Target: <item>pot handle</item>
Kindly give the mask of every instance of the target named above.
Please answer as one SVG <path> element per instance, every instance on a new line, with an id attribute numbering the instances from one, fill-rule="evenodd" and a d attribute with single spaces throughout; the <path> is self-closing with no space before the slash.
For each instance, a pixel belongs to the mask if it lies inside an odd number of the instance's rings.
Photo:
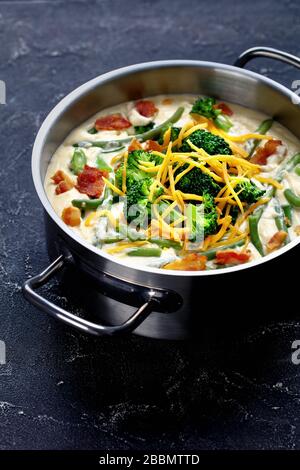
<path id="1" fill-rule="evenodd" d="M 294 66 L 300 69 L 300 59 L 296 56 L 283 51 L 268 47 L 253 47 L 243 52 L 234 63 L 235 66 L 243 68 L 248 62 L 254 58 L 260 57 L 271 58 Z"/>
<path id="2" fill-rule="evenodd" d="M 36 292 L 35 289 L 44 285 L 57 273 L 65 267 L 67 260 L 66 256 L 60 255 L 55 261 L 39 274 L 27 280 L 23 286 L 23 293 L 26 299 L 41 310 L 82 332 L 91 334 L 96 336 L 111 335 L 116 335 L 131 332 L 137 328 L 149 315 L 157 305 L 158 301 L 152 298 L 156 292 L 149 289 L 148 299 L 141 305 L 130 318 L 120 325 L 112 326 L 106 326 L 88 321 L 73 314 L 56 305 Z"/>

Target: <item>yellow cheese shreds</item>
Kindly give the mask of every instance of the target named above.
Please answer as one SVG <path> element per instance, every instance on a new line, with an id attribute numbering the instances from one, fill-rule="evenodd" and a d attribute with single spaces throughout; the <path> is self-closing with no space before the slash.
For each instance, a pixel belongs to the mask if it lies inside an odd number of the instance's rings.
<path id="1" fill-rule="evenodd" d="M 106 216 L 110 222 L 113 226 L 116 226 L 116 220 L 110 210 L 102 210 L 100 211 L 93 212 L 86 218 L 85 222 L 85 226 L 89 227 L 93 226 L 98 218 Z"/>
<path id="2" fill-rule="evenodd" d="M 229 175 L 228 175 L 226 162 L 224 162 L 223 165 L 223 170 L 224 180 L 233 197 L 236 201 L 242 213 L 244 213 L 243 205 L 242 204 L 230 181 Z"/>
<path id="3" fill-rule="evenodd" d="M 195 125 L 189 129 L 185 132 L 183 137 L 184 139 L 186 138 L 194 132 L 200 129 L 204 129 L 207 128 L 207 123 L 202 123 Z"/>
<path id="4" fill-rule="evenodd" d="M 224 239 L 216 243 L 214 243 L 214 248 L 227 246 L 229 244 L 236 243 L 242 240 L 247 237 L 248 233 L 249 232 L 246 232 L 233 238 L 226 238 L 224 241 Z"/>
<path id="5" fill-rule="evenodd" d="M 143 166 L 150 167 L 154 167 L 155 165 L 155 163 L 151 161 L 148 161 L 138 160 L 138 163 Z"/>
<path id="6" fill-rule="evenodd" d="M 167 131 L 164 133 L 163 140 L 163 147 L 167 147 L 170 141 L 171 135 L 171 127 L 168 127 Z"/>
<path id="7" fill-rule="evenodd" d="M 123 158 L 124 153 L 120 153 L 122 154 L 119 154 L 113 157 L 111 161 L 112 166 L 113 165 Z"/>
<path id="8" fill-rule="evenodd" d="M 168 146 L 166 154 L 163 163 L 160 165 L 164 168 L 163 169 L 161 173 L 161 178 L 160 180 L 163 185 L 166 181 L 166 180 L 168 173 L 168 168 L 172 154 L 172 142 L 170 142 Z"/>
<path id="9" fill-rule="evenodd" d="M 191 159 L 187 158 L 189 159 L 186 159 L 186 162 L 194 165 L 194 166 L 199 168 L 205 173 L 212 177 L 215 181 L 219 182 L 223 182 L 222 178 L 207 168 L 204 164 L 196 162 Z"/>
<path id="10" fill-rule="evenodd" d="M 162 219 L 165 219 L 172 211 L 177 205 L 177 201 L 176 200 L 170 204 L 162 213 L 161 215 Z"/>
<path id="11" fill-rule="evenodd" d="M 263 140 L 269 140 L 273 139 L 273 137 L 269 135 L 259 134 L 255 133 L 251 133 L 243 134 L 238 136 L 234 135 L 231 135 L 221 130 L 220 131 L 222 137 L 234 142 L 245 142 L 250 139 Z"/>
<path id="12" fill-rule="evenodd" d="M 213 248 L 215 243 L 221 239 L 225 235 L 226 231 L 229 226 L 231 222 L 232 218 L 231 216 L 227 216 L 223 218 L 221 227 L 220 229 L 215 235 L 211 236 L 211 240 L 210 241 L 209 246 Z"/>
<path id="13" fill-rule="evenodd" d="M 176 191 L 177 201 L 178 201 L 183 212 L 184 212 L 184 202 L 181 191 L 177 190 Z"/>
<path id="14" fill-rule="evenodd" d="M 187 168 L 178 174 L 177 175 L 175 178 L 175 184 L 177 184 L 179 180 L 195 166 L 194 164 L 190 164 Z"/>
<path id="15" fill-rule="evenodd" d="M 187 217 L 183 215 L 179 217 L 169 225 L 172 227 L 175 227 L 185 221 L 187 218 Z"/>
<path id="16" fill-rule="evenodd" d="M 169 165 L 168 168 L 169 180 L 171 193 L 175 201 L 177 199 L 176 195 L 176 191 L 175 187 L 174 178 L 173 172 L 172 165 Z"/>
<path id="17" fill-rule="evenodd" d="M 126 193 L 127 188 L 126 187 L 126 178 L 127 166 L 128 154 L 127 150 L 124 154 L 123 170 L 122 173 L 122 189 L 123 193 Z"/>
<path id="18" fill-rule="evenodd" d="M 182 127 L 180 131 L 177 140 L 173 142 L 173 146 L 177 145 L 176 146 L 180 147 L 182 143 L 182 141 L 184 137 L 185 132 L 191 128 L 195 126 L 194 125 L 193 121 L 188 121 L 190 122 L 185 123 Z M 176 141 L 176 145 L 175 143 Z"/>
<path id="19" fill-rule="evenodd" d="M 160 166 L 156 166 L 148 167 L 148 166 L 146 167 L 142 165 L 138 165 L 138 168 L 145 172 L 150 173 L 157 173 L 159 170 Z"/>
<path id="20" fill-rule="evenodd" d="M 125 193 L 124 193 L 119 189 L 112 183 L 107 179 L 104 177 L 102 177 L 104 182 L 110 187 L 113 191 L 121 196 L 125 196 Z"/>
<path id="21" fill-rule="evenodd" d="M 183 200 L 190 200 L 203 201 L 203 197 L 198 195 L 186 193 L 180 192 L 181 196 Z"/>
<path id="22" fill-rule="evenodd" d="M 265 177 L 258 175 L 259 176 L 255 176 L 255 180 L 256 178 L 259 182 L 271 185 L 280 190 L 283 189 L 283 185 L 277 181 L 271 178 Z"/>
<path id="23" fill-rule="evenodd" d="M 106 253 L 112 254 L 120 252 L 128 248 L 137 247 L 141 246 L 148 243 L 147 241 L 134 241 L 136 242 L 124 243 L 119 243 L 115 246 L 106 250 L 108 252 Z"/>

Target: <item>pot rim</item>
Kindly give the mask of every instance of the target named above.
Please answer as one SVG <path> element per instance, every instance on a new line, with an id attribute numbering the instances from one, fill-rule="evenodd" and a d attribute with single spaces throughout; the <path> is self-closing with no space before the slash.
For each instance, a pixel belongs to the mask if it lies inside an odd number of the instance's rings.
<path id="1" fill-rule="evenodd" d="M 100 86 L 116 78 L 122 77 L 136 72 L 155 69 L 173 67 L 193 67 L 221 69 L 237 75 L 245 75 L 255 81 L 259 80 L 291 99 L 297 95 L 284 86 L 273 80 L 260 74 L 231 65 L 215 62 L 191 60 L 163 60 L 140 63 L 123 67 L 100 75 L 84 83 L 65 96 L 50 112 L 42 123 L 34 142 L 31 165 L 33 182 L 38 196 L 44 208 L 53 221 L 75 242 L 97 255 L 102 257 L 116 265 L 125 267 L 132 270 L 168 276 L 180 276 L 189 277 L 208 276 L 229 273 L 246 269 L 259 265 L 276 258 L 288 251 L 300 243 L 300 239 L 297 238 L 281 248 L 265 256 L 247 263 L 231 267 L 202 271 L 164 270 L 160 268 L 144 267 L 134 267 L 129 265 L 102 251 L 85 240 L 78 235 L 61 220 L 52 207 L 46 195 L 44 188 L 44 183 L 40 175 L 40 156 L 49 131 L 55 122 L 78 97 L 86 94 L 97 86 Z"/>

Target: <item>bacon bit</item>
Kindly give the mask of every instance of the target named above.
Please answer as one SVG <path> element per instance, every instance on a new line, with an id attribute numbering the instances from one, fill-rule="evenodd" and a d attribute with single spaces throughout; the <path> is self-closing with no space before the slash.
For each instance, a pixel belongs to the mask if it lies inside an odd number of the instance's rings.
<path id="1" fill-rule="evenodd" d="M 158 110 L 154 103 L 150 100 L 140 100 L 135 103 L 135 107 L 139 114 L 145 117 L 152 117 Z"/>
<path id="2" fill-rule="evenodd" d="M 152 140 L 147 140 L 145 144 L 145 150 L 148 151 L 153 151 L 151 150 L 159 151 L 161 152 L 163 148 L 164 147 L 157 142 Z"/>
<path id="3" fill-rule="evenodd" d="M 179 270 L 190 271 L 194 271 L 205 270 L 206 268 L 206 264 L 207 258 L 206 256 L 195 253 L 190 253 L 192 254 L 189 254 L 183 258 L 170 263 L 164 266 L 164 269 Z"/>
<path id="4" fill-rule="evenodd" d="M 213 106 L 213 108 L 221 110 L 223 114 L 227 115 L 228 116 L 232 116 L 233 114 L 233 112 L 231 108 L 225 103 L 221 102 Z"/>
<path id="5" fill-rule="evenodd" d="M 84 170 L 78 174 L 77 181 L 76 189 L 80 192 L 86 194 L 92 198 L 98 198 L 102 193 L 105 184 L 102 177 L 108 177 L 108 172 L 104 170 L 102 171 L 96 168 L 85 165 Z"/>
<path id="6" fill-rule="evenodd" d="M 81 213 L 79 208 L 75 207 L 68 207 L 63 210 L 61 218 L 68 225 L 74 227 L 80 225 L 81 221 Z"/>
<path id="7" fill-rule="evenodd" d="M 274 234 L 268 242 L 267 245 L 267 251 L 270 252 L 271 252 L 277 249 L 282 245 L 285 240 L 287 236 L 287 234 L 285 231 L 281 230 Z"/>
<path id="8" fill-rule="evenodd" d="M 58 195 L 63 193 L 66 192 L 74 187 L 74 184 L 71 178 L 65 173 L 61 170 L 58 170 L 51 178 L 56 185 L 55 193 Z"/>
<path id="9" fill-rule="evenodd" d="M 141 144 L 137 139 L 133 138 L 128 148 L 128 151 L 129 153 L 134 151 L 137 150 L 142 150 L 143 148 Z"/>
<path id="10" fill-rule="evenodd" d="M 100 118 L 96 120 L 95 125 L 95 129 L 96 127 L 97 131 L 104 130 L 122 130 L 131 127 L 131 124 L 129 120 L 124 117 L 119 113 L 116 114 L 108 115 Z"/>
<path id="11" fill-rule="evenodd" d="M 294 231 L 297 236 L 300 236 L 300 225 L 298 225 L 294 227 Z"/>
<path id="12" fill-rule="evenodd" d="M 238 265 L 246 262 L 249 261 L 250 255 L 249 253 L 239 252 L 228 250 L 221 250 L 223 251 L 218 251 L 216 254 L 216 260 L 215 262 L 220 265 L 228 265 L 226 264 L 234 265 Z"/>
<path id="13" fill-rule="evenodd" d="M 278 146 L 282 145 L 282 141 L 273 139 L 272 140 L 268 140 L 263 147 L 259 147 L 256 151 L 253 157 L 250 159 L 251 163 L 262 165 L 266 165 L 268 157 L 272 155 L 276 152 Z"/>
<path id="14" fill-rule="evenodd" d="M 162 104 L 165 105 L 171 105 L 173 102 L 173 100 L 169 98 L 166 98 L 162 100 Z"/>

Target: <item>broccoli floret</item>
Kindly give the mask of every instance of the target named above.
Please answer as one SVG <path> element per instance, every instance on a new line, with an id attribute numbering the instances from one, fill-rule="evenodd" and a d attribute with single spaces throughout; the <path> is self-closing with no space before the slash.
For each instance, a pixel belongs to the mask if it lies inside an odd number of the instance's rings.
<path id="1" fill-rule="evenodd" d="M 124 206 L 124 214 L 126 218 L 129 223 L 135 220 L 136 226 L 141 226 L 148 225 L 149 221 L 151 217 L 151 203 L 148 198 L 151 184 L 153 183 L 153 179 L 150 177 L 146 177 L 146 178 L 134 181 L 127 189 L 126 198 Z M 158 197 L 163 193 L 163 188 L 158 188 L 154 193 L 154 200 Z"/>
<path id="2" fill-rule="evenodd" d="M 220 128 L 227 132 L 233 125 L 229 118 L 224 114 L 223 115 L 222 110 L 216 107 L 216 100 L 210 96 L 206 98 L 199 98 L 193 105 L 191 112 L 193 114 L 198 114 L 214 121 L 215 125 Z"/>
<path id="3" fill-rule="evenodd" d="M 232 152 L 228 143 L 221 137 L 203 129 L 195 130 L 190 136 L 183 140 L 180 150 L 183 152 L 189 152 L 192 150 L 188 142 L 189 139 L 192 143 L 199 148 L 202 148 L 206 152 L 211 155 L 221 154 L 224 155 L 231 155 Z"/>
<path id="4" fill-rule="evenodd" d="M 250 204 L 257 202 L 265 193 L 265 191 L 260 189 L 254 184 L 249 180 L 245 180 L 235 186 L 235 190 L 238 194 L 239 199 L 243 202 Z"/>
<path id="5" fill-rule="evenodd" d="M 170 140 L 173 142 L 177 139 L 180 132 L 181 128 L 173 126 L 171 128 L 171 133 Z M 158 139 L 158 142 L 161 146 L 163 143 L 164 135 L 170 126 L 171 125 L 167 125 L 162 128 L 161 133 Z"/>
<path id="6" fill-rule="evenodd" d="M 149 124 L 142 126 L 134 126 L 135 133 L 136 135 L 145 133 L 146 132 L 150 130 L 154 127 L 154 122 L 150 122 Z"/>
<path id="7" fill-rule="evenodd" d="M 144 161 L 148 162 L 151 161 L 156 163 L 154 164 L 161 164 L 161 157 L 152 154 L 143 150 L 136 150 L 129 153 L 127 162 L 126 173 L 126 184 L 127 188 L 131 186 L 136 180 L 140 180 L 149 177 L 147 173 L 142 171 L 139 167 L 140 161 Z M 124 167 L 123 162 L 116 171 L 115 174 L 115 183 L 118 188 L 122 188 L 123 169 Z"/>
<path id="8" fill-rule="evenodd" d="M 195 194 L 201 196 L 204 194 L 210 194 L 213 196 L 217 195 L 221 188 L 214 180 L 211 176 L 204 173 L 200 169 L 195 167 L 187 173 L 182 177 L 180 179 L 176 185 L 176 189 L 178 189 L 184 193 Z M 182 171 L 188 167 L 188 163 L 175 172 L 175 176 Z"/>
<path id="9" fill-rule="evenodd" d="M 205 237 L 214 233 L 217 231 L 218 225 L 217 221 L 218 217 L 216 208 L 213 197 L 208 194 L 204 195 L 203 203 L 199 205 L 193 204 L 188 204 L 187 209 L 187 218 L 189 230 L 189 239 L 193 242 L 198 241 L 202 241 Z"/>

